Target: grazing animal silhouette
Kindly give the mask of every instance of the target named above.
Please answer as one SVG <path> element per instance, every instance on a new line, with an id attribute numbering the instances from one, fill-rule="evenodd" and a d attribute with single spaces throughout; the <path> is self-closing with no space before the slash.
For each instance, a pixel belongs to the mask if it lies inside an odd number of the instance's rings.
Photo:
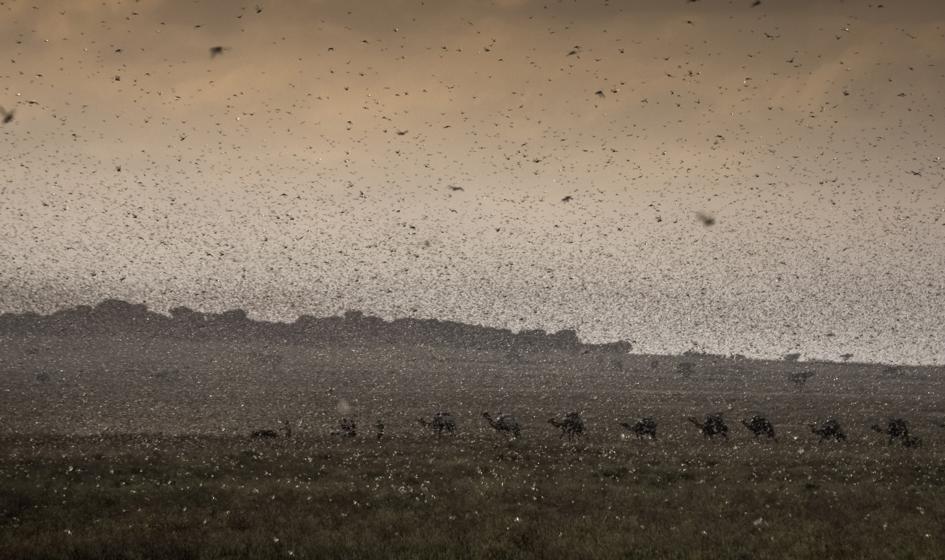
<path id="1" fill-rule="evenodd" d="M 887 434 L 888 438 L 888 444 L 891 445 L 897 441 L 908 447 L 913 447 L 917 446 L 918 438 L 911 437 L 907 422 L 901 418 L 889 418 L 885 429 L 878 424 L 874 424 L 869 427 L 876 432 Z"/>
<path id="2" fill-rule="evenodd" d="M 627 422 L 621 422 L 620 425 L 632 433 L 638 438 L 647 437 L 654 440 L 657 439 L 657 424 L 654 418 L 648 417 L 644 417 L 637 420 L 632 424 Z"/>
<path id="3" fill-rule="evenodd" d="M 346 437 L 355 437 L 357 434 L 357 427 L 355 422 L 351 419 L 344 417 L 340 421 L 338 430 L 332 432 L 332 435 L 338 435 Z"/>
<path id="4" fill-rule="evenodd" d="M 251 432 L 250 437 L 254 439 L 274 439 L 279 437 L 279 433 L 277 431 L 270 429 L 262 429 Z M 291 426 L 288 420 L 282 420 L 281 422 L 284 435 L 285 438 L 290 438 L 292 434 Z"/>
<path id="5" fill-rule="evenodd" d="M 584 431 L 584 422 L 578 412 L 569 412 L 562 419 L 552 418 L 548 420 L 550 424 L 560 429 L 561 433 L 559 439 L 566 435 L 569 441 L 573 441 L 574 436 L 582 435 Z"/>
<path id="6" fill-rule="evenodd" d="M 837 441 L 844 441 L 848 438 L 837 420 L 833 418 L 829 418 L 819 426 L 814 422 L 809 425 L 812 432 L 820 437 L 820 442 L 831 439 Z"/>
<path id="7" fill-rule="evenodd" d="M 436 430 L 438 436 L 443 434 L 444 431 L 450 434 L 455 433 L 456 425 L 455 419 L 451 413 L 447 412 L 438 412 L 433 415 L 432 420 L 427 420 L 424 418 L 419 418 L 419 423 L 423 426 Z"/>
<path id="8" fill-rule="evenodd" d="M 700 423 L 695 417 L 688 417 L 687 419 L 699 428 L 704 438 L 712 438 L 717 435 L 721 435 L 723 438 L 728 439 L 728 433 L 729 429 L 724 420 L 721 413 L 714 413 L 706 416 L 704 421 Z"/>
<path id="9" fill-rule="evenodd" d="M 774 428 L 772 424 L 768 419 L 761 415 L 756 414 L 748 419 L 742 419 L 741 422 L 748 430 L 752 432 L 755 437 L 763 436 L 776 441 L 776 437 Z"/>
<path id="10" fill-rule="evenodd" d="M 500 413 L 496 419 L 493 419 L 488 412 L 483 412 L 482 415 L 490 425 L 494 429 L 498 432 L 505 432 L 516 438 L 520 437 L 521 428 L 518 422 L 513 416 Z"/>
<path id="11" fill-rule="evenodd" d="M 274 430 L 268 429 L 261 430 L 256 430 L 251 433 L 251 438 L 256 439 L 273 439 L 279 437 L 278 433 Z"/>

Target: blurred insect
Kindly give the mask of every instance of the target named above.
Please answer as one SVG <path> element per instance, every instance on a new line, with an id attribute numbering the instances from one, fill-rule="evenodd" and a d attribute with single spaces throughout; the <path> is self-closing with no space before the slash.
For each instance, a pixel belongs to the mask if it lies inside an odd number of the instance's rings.
<path id="1" fill-rule="evenodd" d="M 713 217 L 701 212 L 697 212 L 696 214 L 698 218 L 702 223 L 705 227 L 710 227 L 716 224 L 716 219 Z"/>

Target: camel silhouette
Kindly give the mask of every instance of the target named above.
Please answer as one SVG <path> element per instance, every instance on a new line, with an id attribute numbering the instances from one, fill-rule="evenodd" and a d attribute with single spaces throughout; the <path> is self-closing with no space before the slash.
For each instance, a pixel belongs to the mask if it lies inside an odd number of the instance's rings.
<path id="1" fill-rule="evenodd" d="M 433 415 L 432 420 L 427 420 L 422 417 L 418 419 L 421 426 L 435 430 L 438 436 L 442 435 L 445 432 L 451 434 L 455 433 L 456 427 L 456 422 L 454 416 L 448 412 L 438 412 Z"/>
<path id="2" fill-rule="evenodd" d="M 521 428 L 519 422 L 511 415 L 500 413 L 496 419 L 492 418 L 489 412 L 483 412 L 482 415 L 493 429 L 494 429 L 498 432 L 504 432 L 511 435 L 512 437 L 517 438 L 521 436 Z"/>
<path id="3" fill-rule="evenodd" d="M 728 439 L 728 435 L 729 429 L 724 420 L 721 413 L 714 413 L 706 416 L 703 422 L 699 422 L 695 417 L 689 417 L 686 419 L 698 427 L 704 438 L 713 438 L 717 435 L 721 435 L 724 439 Z"/>
<path id="4" fill-rule="evenodd" d="M 654 418 L 648 417 L 643 417 L 632 423 L 626 422 L 619 423 L 619 425 L 623 427 L 635 435 L 639 439 L 646 437 L 655 440 L 657 437 L 657 424 Z"/>
<path id="5" fill-rule="evenodd" d="M 582 435 L 585 427 L 583 420 L 578 412 L 568 412 L 562 419 L 552 418 L 548 420 L 551 425 L 560 429 L 561 433 L 559 438 L 567 436 L 569 441 L 573 441 L 573 437 Z"/>

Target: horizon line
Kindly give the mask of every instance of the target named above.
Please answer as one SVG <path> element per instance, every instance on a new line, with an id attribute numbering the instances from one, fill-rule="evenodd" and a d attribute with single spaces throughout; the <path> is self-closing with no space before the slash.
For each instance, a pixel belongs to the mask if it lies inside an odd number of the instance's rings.
<path id="1" fill-rule="evenodd" d="M 250 316 L 250 311 L 241 307 L 232 308 L 219 312 L 205 311 L 185 305 L 170 306 L 166 311 L 151 308 L 146 301 L 138 303 L 118 298 L 105 298 L 93 305 L 79 304 L 59 307 L 46 314 L 31 310 L 18 312 L 14 311 L 0 311 L 0 317 L 27 317 L 50 318 L 57 314 L 84 308 L 93 311 L 109 304 L 143 308 L 144 312 L 159 315 L 170 320 L 175 320 L 173 310 L 185 310 L 199 316 L 220 317 L 237 312 L 243 314 L 237 320 L 260 324 L 291 326 L 297 324 L 301 318 L 309 318 L 317 320 L 334 319 L 349 321 L 352 315 L 360 319 L 375 319 L 389 325 L 399 321 L 434 322 L 452 324 L 485 329 L 510 334 L 514 336 L 531 335 L 551 337 L 571 333 L 581 346 L 601 347 L 627 345 L 627 349 L 624 353 L 639 356 L 670 357 L 713 357 L 736 360 L 783 362 L 803 364 L 870 365 L 879 366 L 920 367 L 945 367 L 945 363 L 935 363 L 923 364 L 874 361 L 860 361 L 820 359 L 802 359 L 804 352 L 794 352 L 782 354 L 776 357 L 759 356 L 753 357 L 740 353 L 718 354 L 692 349 L 676 354 L 667 354 L 635 352 L 636 341 L 620 339 L 603 342 L 587 342 L 580 337 L 576 328 L 572 327 L 553 331 L 547 331 L 543 329 L 521 329 L 517 331 L 504 327 L 447 319 L 406 316 L 389 319 L 357 309 L 347 309 L 339 315 L 324 315 L 300 314 L 290 321 L 261 319 L 255 319 Z M 796 359 L 787 359 L 794 354 L 800 354 Z"/>

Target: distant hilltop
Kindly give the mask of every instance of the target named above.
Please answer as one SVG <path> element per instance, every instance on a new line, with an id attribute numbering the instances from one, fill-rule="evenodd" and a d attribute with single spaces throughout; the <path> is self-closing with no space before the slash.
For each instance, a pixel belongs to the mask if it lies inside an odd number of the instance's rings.
<path id="1" fill-rule="evenodd" d="M 109 298 L 95 306 L 81 305 L 42 315 L 35 313 L 0 313 L 0 335 L 92 336 L 96 335 L 218 339 L 246 339 L 301 343 L 333 342 L 437 345 L 482 350 L 512 350 L 520 348 L 571 350 L 602 350 L 616 352 L 629 352 L 632 344 L 624 341 L 602 344 L 583 344 L 574 330 L 562 330 L 552 334 L 542 330 L 527 330 L 516 333 L 509 330 L 448 321 L 406 318 L 389 321 L 357 311 L 348 311 L 343 316 L 317 317 L 302 315 L 292 323 L 257 321 L 249 318 L 246 311 L 238 309 L 218 313 L 204 313 L 185 307 L 177 307 L 169 311 L 170 316 L 149 310 L 146 306 Z"/>

